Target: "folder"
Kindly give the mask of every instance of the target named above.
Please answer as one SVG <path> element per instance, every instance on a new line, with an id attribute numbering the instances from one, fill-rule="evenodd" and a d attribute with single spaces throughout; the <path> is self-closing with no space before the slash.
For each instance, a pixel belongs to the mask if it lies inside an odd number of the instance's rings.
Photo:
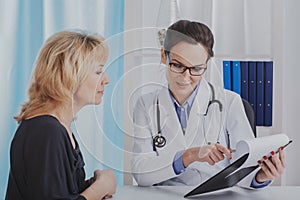
<path id="1" fill-rule="evenodd" d="M 231 90 L 231 63 L 230 61 L 224 60 L 223 63 L 223 76 L 224 88 L 230 90 Z"/>
<path id="2" fill-rule="evenodd" d="M 256 125 L 259 126 L 264 126 L 264 88 L 264 62 L 260 61 L 255 64 L 257 64 L 256 68 L 257 72 L 256 71 L 257 76 L 256 87 L 257 91 L 256 106 Z"/>
<path id="3" fill-rule="evenodd" d="M 264 125 L 267 126 L 272 126 L 272 99 L 273 91 L 272 93 L 273 83 L 273 63 L 272 61 L 268 61 L 266 62 L 265 63 L 265 93 L 264 116 Z"/>
<path id="4" fill-rule="evenodd" d="M 246 61 L 242 61 L 240 62 L 241 74 L 241 97 L 246 100 L 248 101 L 249 100 L 248 95 L 248 86 L 249 88 L 248 79 L 248 62 Z"/>
<path id="5" fill-rule="evenodd" d="M 241 92 L 241 76 L 240 65 L 240 61 L 232 61 L 232 69 L 231 67 L 232 71 L 232 91 L 236 92 L 238 94 L 242 93 Z"/>
<path id="6" fill-rule="evenodd" d="M 252 139 L 248 140 L 241 140 L 237 143 L 236 147 L 236 151 L 232 158 L 233 162 L 215 175 L 210 178 L 183 196 L 188 197 L 214 191 L 231 187 L 235 185 L 252 172 L 260 166 L 257 164 L 257 160 L 261 159 L 261 155 L 266 155 L 273 150 L 277 149 L 281 146 L 286 147 L 293 142 L 290 140 L 286 134 L 275 134 L 277 135 L 266 136 Z M 276 151 L 277 154 L 279 150 Z"/>
<path id="7" fill-rule="evenodd" d="M 249 155 L 249 153 L 247 153 L 227 167 L 202 184 L 197 187 L 188 193 L 184 195 L 184 199 L 185 198 L 196 195 L 214 191 L 231 187 L 235 185 L 245 177 L 260 166 L 257 165 L 253 166 L 244 168 L 241 169 L 236 172 L 234 172 L 242 166 L 242 165 L 247 159 Z"/>
<path id="8" fill-rule="evenodd" d="M 249 61 L 249 102 L 250 104 L 253 108 L 256 114 L 256 62 L 254 61 Z"/>

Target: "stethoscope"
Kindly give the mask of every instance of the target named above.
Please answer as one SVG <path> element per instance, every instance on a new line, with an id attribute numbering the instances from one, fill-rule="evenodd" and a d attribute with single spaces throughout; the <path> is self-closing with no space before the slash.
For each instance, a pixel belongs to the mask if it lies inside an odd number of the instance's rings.
<path id="1" fill-rule="evenodd" d="M 157 132 L 156 136 L 152 137 L 152 141 L 153 149 L 157 154 L 158 156 L 157 148 L 161 148 L 165 146 L 166 144 L 166 138 L 162 135 L 161 131 L 160 120 L 160 116 L 159 101 L 157 97 L 156 105 L 157 123 Z M 204 117 L 206 117 L 208 113 L 209 107 L 213 104 L 218 104 L 219 111 L 221 116 L 222 116 L 223 106 L 220 100 L 216 99 L 215 96 L 215 92 L 214 88 L 212 84 L 208 82 L 209 85 L 211 90 L 211 99 L 208 104 Z M 221 125 L 222 123 L 220 119 L 220 125 L 219 129 L 220 129 L 218 134 L 217 143 L 219 143 L 219 138 L 221 130 Z M 203 131 L 206 142 L 209 146 L 211 143 L 212 142 L 207 142 L 206 136 L 204 132 L 205 131 Z M 204 130 L 204 127 L 203 128 Z"/>

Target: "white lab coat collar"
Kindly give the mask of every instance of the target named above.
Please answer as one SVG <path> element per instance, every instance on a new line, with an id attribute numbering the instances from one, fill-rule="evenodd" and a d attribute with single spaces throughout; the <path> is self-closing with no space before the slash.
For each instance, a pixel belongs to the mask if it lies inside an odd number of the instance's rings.
<path id="1" fill-rule="evenodd" d="M 198 92 L 195 98 L 193 105 L 191 109 L 196 110 L 197 113 L 203 115 L 205 114 L 210 100 L 211 96 L 210 86 L 209 86 L 207 81 L 203 78 L 202 78 L 198 91 Z M 193 108 L 194 107 L 196 108 Z"/>
<path id="2" fill-rule="evenodd" d="M 176 111 L 175 112 L 173 101 L 172 101 L 170 96 L 168 87 L 164 87 L 159 91 L 158 96 L 159 104 L 161 124 L 161 128 L 163 128 L 166 124 L 170 125 L 171 124 L 175 124 L 179 127 L 181 127 L 180 123 L 177 116 Z M 167 122 L 170 120 L 171 120 L 171 122 Z"/>
<path id="3" fill-rule="evenodd" d="M 186 133 L 185 135 L 186 137 L 186 141 L 190 141 L 186 145 L 190 146 L 194 139 L 192 138 L 195 138 L 195 134 L 199 133 L 200 132 L 196 130 L 203 127 L 202 126 L 203 120 L 202 122 L 203 117 L 206 112 L 209 102 L 211 94 L 209 86 L 206 80 L 202 79 L 196 96 L 191 109 L 189 119 L 187 125 Z"/>

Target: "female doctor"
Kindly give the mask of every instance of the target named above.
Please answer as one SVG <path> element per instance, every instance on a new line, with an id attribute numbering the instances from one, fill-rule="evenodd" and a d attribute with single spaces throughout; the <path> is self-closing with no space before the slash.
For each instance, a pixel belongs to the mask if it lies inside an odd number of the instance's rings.
<path id="1" fill-rule="evenodd" d="M 207 68 L 208 61 L 213 55 L 213 49 L 214 39 L 212 33 L 208 27 L 201 23 L 181 20 L 169 26 L 161 52 L 161 62 L 167 66 L 166 77 L 168 82 L 168 86 L 152 93 L 141 96 L 134 107 L 134 134 L 132 164 L 133 175 L 138 184 L 142 186 L 161 185 L 198 185 L 206 180 L 228 165 L 232 156 L 230 150 L 235 148 L 237 141 L 244 139 L 252 139 L 254 135 L 245 114 L 240 96 L 230 91 L 213 86 L 204 79 L 203 75 Z M 271 160 L 264 156 L 258 162 L 260 168 L 249 175 L 239 184 L 244 187 L 260 188 L 269 185 L 272 180 L 280 176 L 285 167 L 283 148 L 279 148 L 279 156 L 271 151 Z"/>

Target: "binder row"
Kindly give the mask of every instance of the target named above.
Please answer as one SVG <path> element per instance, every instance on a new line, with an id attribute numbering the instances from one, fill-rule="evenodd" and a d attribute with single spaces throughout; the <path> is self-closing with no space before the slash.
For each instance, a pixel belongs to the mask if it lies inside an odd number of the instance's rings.
<path id="1" fill-rule="evenodd" d="M 249 102 L 253 108 L 256 114 L 256 122 L 257 126 L 272 126 L 272 115 L 273 75 L 273 61 L 237 61 L 223 60 L 223 72 L 224 88 L 235 92 L 241 95 L 241 97 Z"/>

